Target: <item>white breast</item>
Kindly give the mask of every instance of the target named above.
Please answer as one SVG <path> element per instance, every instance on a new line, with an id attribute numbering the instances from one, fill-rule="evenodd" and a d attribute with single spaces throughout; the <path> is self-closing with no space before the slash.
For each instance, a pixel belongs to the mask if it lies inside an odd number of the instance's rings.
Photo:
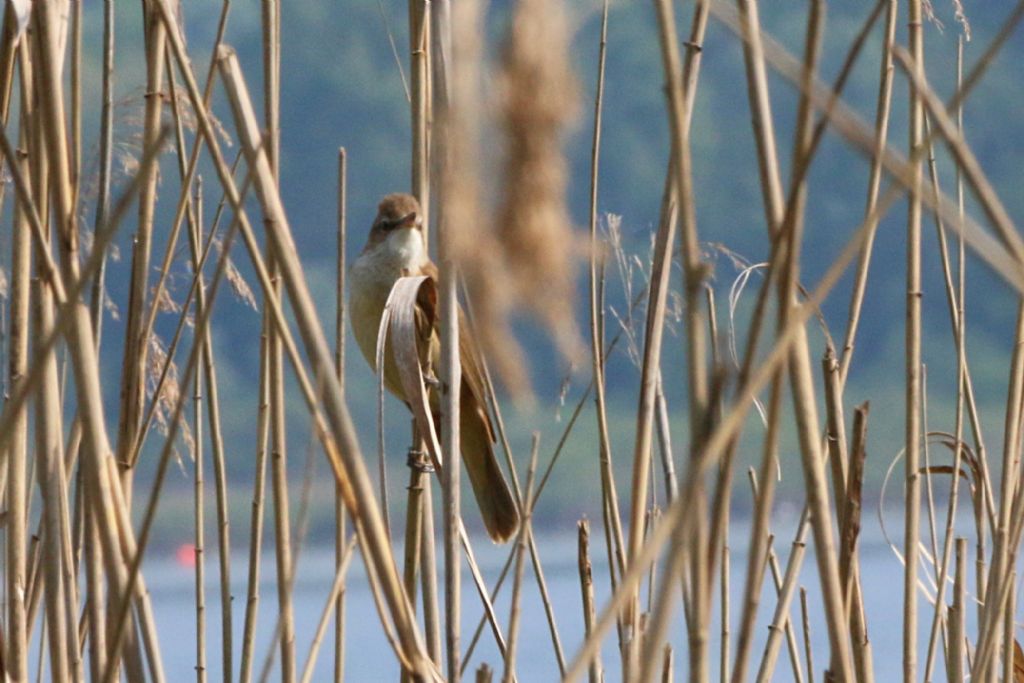
<path id="1" fill-rule="evenodd" d="M 396 280 L 405 272 L 417 273 L 429 259 L 423 243 L 422 232 L 408 228 L 393 231 L 384 242 L 360 255 L 350 270 L 350 315 L 355 338 L 368 363 L 374 367 L 376 342 L 380 319 L 390 291 Z"/>

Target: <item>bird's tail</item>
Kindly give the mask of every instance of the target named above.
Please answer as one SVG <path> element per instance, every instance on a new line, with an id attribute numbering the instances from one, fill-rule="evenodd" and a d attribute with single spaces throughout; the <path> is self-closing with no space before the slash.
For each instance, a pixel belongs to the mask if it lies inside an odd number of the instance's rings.
<path id="1" fill-rule="evenodd" d="M 504 543 L 516 533 L 520 520 L 519 511 L 493 450 L 491 434 L 481 407 L 474 401 L 467 401 L 463 391 L 460 425 L 461 448 L 464 465 L 469 477 L 488 534 L 495 543 Z"/>

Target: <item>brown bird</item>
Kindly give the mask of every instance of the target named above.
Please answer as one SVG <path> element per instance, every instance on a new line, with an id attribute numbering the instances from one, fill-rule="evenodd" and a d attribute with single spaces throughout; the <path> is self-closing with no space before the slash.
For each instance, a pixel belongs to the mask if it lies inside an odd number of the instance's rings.
<path id="1" fill-rule="evenodd" d="M 381 201 L 365 247 L 350 271 L 350 317 L 355 338 L 366 360 L 376 373 L 376 346 L 381 317 L 392 286 L 402 276 L 429 276 L 437 285 L 438 269 L 429 257 L 423 238 L 421 209 L 415 197 L 401 192 L 385 196 Z M 493 450 L 494 432 L 484 402 L 484 386 L 479 357 L 466 325 L 459 324 L 459 339 L 462 380 L 460 392 L 460 435 L 462 458 L 489 536 L 496 542 L 505 542 L 516 532 L 519 522 L 519 512 Z M 416 317 L 425 324 L 420 334 L 422 356 L 436 368 L 440 366 L 440 340 L 435 311 L 421 310 L 431 302 L 420 302 L 421 314 Z M 384 384 L 390 392 L 408 404 L 389 343 L 384 356 Z M 436 388 L 430 388 L 430 404 L 435 424 L 439 426 L 440 401 Z"/>

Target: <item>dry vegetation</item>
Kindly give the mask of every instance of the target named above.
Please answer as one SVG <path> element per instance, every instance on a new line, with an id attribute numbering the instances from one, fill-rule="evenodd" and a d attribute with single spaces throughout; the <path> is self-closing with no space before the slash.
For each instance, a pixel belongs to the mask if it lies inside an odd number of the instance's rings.
<path id="1" fill-rule="evenodd" d="M 772 680 L 784 644 L 795 680 L 874 681 L 867 586 L 860 579 L 859 550 L 869 409 L 845 398 L 879 218 L 903 199 L 907 201 L 906 308 L 905 404 L 904 501 L 903 671 L 905 680 L 1024 681 L 1024 656 L 1015 641 L 1016 561 L 1024 525 L 1020 456 L 1024 410 L 1024 303 L 1019 310 L 1006 404 L 1001 453 L 986 449 L 967 360 L 965 282 L 968 250 L 1024 294 L 1024 241 L 964 138 L 961 107 L 1024 13 L 1020 1 L 974 62 L 960 72 L 958 93 L 944 104 L 927 83 L 921 25 L 933 11 L 926 0 L 878 0 L 851 45 L 834 85 L 819 79 L 825 3 L 810 1 L 802 56 L 794 57 L 760 29 L 757 0 L 655 1 L 672 151 L 645 286 L 635 291 L 614 216 L 600 231 L 598 173 L 608 6 L 604 4 L 597 84 L 578 84 L 570 68 L 571 24 L 558 0 L 517 0 L 500 55 L 496 93 L 485 90 L 484 6 L 476 0 L 409 0 L 412 189 L 429 212 L 441 270 L 437 291 L 442 332 L 441 386 L 458 386 L 458 325 L 471 325 L 508 388 L 527 394 L 522 354 L 511 340 L 510 316 L 521 307 L 540 317 L 566 356 L 591 368 L 592 380 L 564 429 L 586 429 L 589 399 L 599 443 L 591 471 L 601 478 L 601 520 L 580 522 L 578 552 L 584 633 L 560 636 L 530 517 L 560 459 L 564 436 L 545 463 L 536 437 L 530 458 L 513 456 L 489 374 L 487 397 L 524 521 L 493 588 L 481 574 L 460 512 L 457 391 L 444 393 L 440 437 L 431 420 L 415 334 L 415 304 L 427 282 L 403 280 L 393 293 L 387 321 L 414 413 L 406 518 L 388 521 L 344 397 L 346 155 L 339 153 L 338 292 L 333 345 L 313 303 L 278 190 L 281 5 L 263 0 L 263 91 L 255 105 L 239 63 L 223 40 L 227 1 L 209 65 L 198 73 L 182 39 L 180 11 L 167 0 L 145 1 L 145 93 L 129 122 L 113 98 L 113 1 L 104 1 L 105 44 L 82 46 L 82 12 L 101 12 L 99 3 L 24 1 L 7 3 L 0 40 L 0 136 L 11 250 L 3 291 L 9 389 L 0 419 L 5 575 L 2 669 L 8 679 L 163 681 L 168 637 L 177 657 L 194 656 L 197 680 L 206 680 L 208 657 L 220 660 L 226 680 L 264 678 L 276 659 L 283 681 L 311 680 L 319 652 L 332 652 L 335 679 L 344 678 L 346 574 L 353 561 L 363 561 L 380 620 L 358 626 L 382 630 L 405 680 L 453 680 L 466 675 L 478 639 L 494 639 L 503 658 L 478 668 L 475 680 L 515 680 L 517 644 L 543 635 L 519 627 L 527 574 L 536 576 L 561 677 L 603 680 L 602 644 L 614 641 L 615 669 L 630 682 L 677 679 Z M 770 249 L 757 281 L 742 279 L 753 304 L 739 340 L 720 329 L 695 207 L 690 136 L 708 20 L 719 22 L 742 43 L 757 160 L 741 171 L 759 177 Z M 232 602 L 227 481 L 212 328 L 223 281 L 263 315 L 255 459 L 246 597 Z M 284 380 L 291 375 L 336 482 L 336 570 L 312 643 L 296 641 L 293 596 L 307 500 L 289 502 Z M 160 629 L 141 570 L 169 467 L 177 459 L 194 477 L 196 572 L 194 647 Z M 820 282 L 800 285 L 808 172 L 827 128 L 865 155 L 870 171 L 867 205 Z M 921 362 L 921 259 L 924 248 L 940 250 L 952 331 L 957 360 L 956 420 L 950 433 L 928 434 Z M 565 198 L 568 168 L 561 145 L 585 91 L 594 93 L 589 247 L 572 230 Z M 640 372 L 633 453 L 611 452 L 604 363 L 616 345 L 626 345 Z M 806 504 L 789 555 L 775 549 L 772 514 L 782 430 L 798 437 Z M 663 334 L 677 314 L 686 369 L 686 438 L 672 447 L 663 381 Z M 82 170 L 82 49 L 105 54 L 98 168 Z M 271 497 L 279 616 L 269 652 L 256 651 L 265 498 Z M 104 266 L 119 225 L 132 209 L 137 215 L 126 301 L 109 300 Z M 843 103 L 842 94 L 854 62 L 880 60 L 876 116 L 871 126 Z M 850 300 L 840 346 L 812 350 L 807 331 L 828 296 Z M 800 93 L 794 130 L 775 130 L 767 75 L 774 69 Z M 607 260 L 617 262 L 630 304 L 646 302 L 643 329 L 605 303 Z M 126 330 L 120 368 L 99 367 L 103 312 L 117 310 Z M 765 424 L 757 471 L 735 473 L 742 433 L 755 404 Z M 155 220 L 160 155 L 173 159 L 182 190 L 159 198 L 175 208 L 171 223 Z M 495 184 L 478 165 L 481 130 L 502 131 L 505 157 Z M 729 538 L 731 500 L 750 483 L 755 503 L 749 538 Z M 580 257 L 589 258 L 588 336 L 571 324 Z M 889 140 L 890 111 L 897 83 L 909 92 L 909 141 Z M 208 638 L 206 572 L 219 576 L 220 637 Z M 744 582 L 729 584 L 729 545 L 748 547 Z M 485 615 L 472 635 L 459 632 L 465 604 L 481 602 Z M 228 97 L 232 119 L 218 123 L 208 107 L 216 87 Z M 259 282 L 255 296 L 229 256 L 235 244 Z M 798 585 L 808 537 L 819 581 Z M 161 339 L 154 330 L 157 313 L 178 317 L 174 335 Z M 460 321 L 457 271 L 462 268 L 472 315 Z M 665 637 L 670 628 L 687 631 L 685 652 L 674 652 Z M 616 481 L 612 458 L 630 458 L 632 481 Z M 972 537 L 954 536 L 954 521 L 967 514 L 974 522 Z M 154 477 L 136 478 L 139 457 L 155 458 Z M 216 172 L 203 186 L 195 171 L 202 155 Z M 939 177 L 936 152 L 955 164 L 955 177 Z M 789 178 L 779 168 L 781 145 L 793 146 Z M 939 240 L 927 247 L 922 227 L 934 217 Z M 811 632 L 821 629 L 829 648 L 811 653 Z M 513 597 L 507 615 L 493 607 L 502 588 Z M 688 35 L 677 35 L 679 7 L 692 19 Z M 847 270 L 856 273 L 849 293 L 834 290 Z M 964 209 L 968 194 L 984 214 L 977 222 Z M 761 604 L 769 571 L 777 600 Z M 229 137 L 242 147 L 237 160 L 224 157 Z M 260 201 L 258 217 L 243 209 L 250 192 Z M 820 596 L 821 612 L 809 608 L 806 589 Z M 774 613 L 768 633 L 754 627 L 768 613 Z M 608 602 L 594 598 L 600 584 L 611 587 Z M 462 566 L 471 568 L 472 585 L 463 590 Z M 656 478 L 668 495 L 657 505 Z"/>

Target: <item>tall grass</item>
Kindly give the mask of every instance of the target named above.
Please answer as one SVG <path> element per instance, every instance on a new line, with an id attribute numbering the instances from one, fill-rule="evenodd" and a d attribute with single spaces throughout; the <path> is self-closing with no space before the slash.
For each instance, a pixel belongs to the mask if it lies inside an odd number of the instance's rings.
<path id="1" fill-rule="evenodd" d="M 484 41 L 488 7 L 476 0 L 408 0 L 410 186 L 423 208 L 440 266 L 440 280 L 401 279 L 392 292 L 385 323 L 408 392 L 413 429 L 386 430 L 389 444 L 408 445 L 406 514 L 388 523 L 385 477 L 396 461 L 382 458 L 378 490 L 352 418 L 346 386 L 346 265 L 349 158 L 338 151 L 334 329 L 315 304 L 281 195 L 281 17 L 289 8 L 273 0 L 261 2 L 261 74 L 247 73 L 226 39 L 230 3 L 225 0 L 202 83 L 183 35 L 180 7 L 149 0 L 141 32 L 146 69 L 137 158 L 126 179 L 115 174 L 114 3 L 8 5 L 0 34 L 0 155 L 14 190 L 0 192 L 11 237 L 2 315 L 9 386 L 0 417 L 5 589 L 0 666 L 8 679 L 168 681 L 163 661 L 186 650 L 201 682 L 219 660 L 224 680 L 313 680 L 318 670 L 346 678 L 346 646 L 353 631 L 378 629 L 390 644 L 380 670 L 401 669 L 402 680 L 517 680 L 517 656 L 527 639 L 548 640 L 561 679 L 673 680 L 685 671 L 689 680 L 772 681 L 783 648 L 794 680 L 875 681 L 868 602 L 876 588 L 862 581 L 860 533 L 871 480 L 865 477 L 870 410 L 848 396 L 880 219 L 899 201 L 907 201 L 904 309 L 903 415 L 902 662 L 904 680 L 1024 680 L 1024 659 L 1015 635 L 1017 557 L 1024 525 L 1020 462 L 1024 384 L 1024 239 L 969 142 L 963 106 L 1024 15 L 1024 2 L 1016 3 L 968 70 L 959 42 L 955 96 L 943 103 L 929 81 L 924 49 L 929 2 L 877 0 L 848 46 L 828 41 L 824 2 L 809 2 L 799 57 L 763 30 L 758 0 L 657 1 L 649 39 L 660 46 L 669 150 L 660 212 L 641 292 L 626 283 L 626 314 L 608 302 L 608 263 L 629 264 L 615 220 L 600 213 L 605 73 L 616 16 L 604 1 L 591 102 L 588 241 L 572 232 L 565 138 L 580 116 L 568 7 L 560 1 L 516 0 L 500 48 Z M 710 21 L 718 46 L 735 39 L 741 45 L 754 155 L 731 172 L 758 182 L 769 254 L 736 285 L 754 287 L 747 310 L 730 297 L 728 331 L 721 325 L 695 190 L 694 111 Z M 459 438 L 460 332 L 485 348 L 484 391 L 523 520 L 499 576 L 485 577 L 463 518 Z M 600 520 L 579 522 L 576 548 L 582 631 L 567 633 L 548 584 L 533 512 L 561 466 L 567 440 L 589 424 L 597 437 L 590 473 L 600 484 Z M 287 412 L 299 401 L 333 477 L 334 569 L 310 643 L 298 641 L 295 604 L 308 486 L 294 504 Z M 514 450 L 490 367 L 520 407 L 529 406 L 529 370 L 510 323 L 522 310 L 538 318 L 568 362 L 589 368 L 590 379 L 553 445 L 534 437 L 529 458 Z M 967 335 L 968 254 L 1000 275 L 1019 301 L 1015 333 L 999 455 L 986 448 Z M 169 633 L 153 609 L 143 567 L 174 461 L 194 476 L 195 634 Z M 249 406 L 253 436 L 252 485 L 232 486 L 213 330 L 226 319 L 218 302 L 225 281 L 260 310 L 258 393 Z M 806 211 L 818 190 L 808 179 L 828 132 L 867 159 L 866 204 L 817 282 L 805 282 Z M 614 452 L 609 413 L 607 359 L 623 344 L 638 365 L 632 450 Z M 956 357 L 953 431 L 930 432 L 922 349 L 946 344 Z M 780 443 L 795 436 L 804 506 L 790 546 L 775 536 L 778 479 Z M 82 170 L 82 107 L 91 106 L 80 69 L 83 51 L 102 55 L 97 178 Z M 922 269 L 932 249 L 940 259 L 951 334 L 943 343 L 922 324 Z M 440 368 L 420 367 L 414 328 L 421 296 L 436 297 L 442 352 Z M 874 120 L 867 124 L 843 98 L 854 65 L 879 60 Z M 274 624 L 259 623 L 268 468 L 278 616 Z M 122 363 L 108 368 L 100 351 L 108 291 L 124 291 Z M 358 554 L 379 619 L 346 620 L 349 569 Z M 746 537 L 729 524 L 744 449 L 750 449 L 753 517 Z M 127 282 L 109 283 L 106 265 L 125 215 L 136 214 Z M 248 537 L 245 600 L 232 601 L 232 538 Z M 794 88 L 799 106 L 790 129 L 777 125 L 773 107 L 782 81 Z M 538 587 L 547 633 L 523 628 L 530 573 Z M 576 326 L 575 282 L 586 260 L 588 355 Z M 897 80 L 906 84 L 908 140 L 890 139 Z M 848 302 L 846 324 L 832 333 L 819 309 L 827 298 Z M 486 135 L 503 140 L 498 173 L 479 163 Z M 236 499 L 250 508 L 248 536 L 232 531 L 229 512 Z M 102 13 L 103 44 L 83 42 L 83 20 Z M 843 57 L 835 82 L 826 85 L 818 71 L 824 55 Z M 159 192 L 160 158 L 173 159 L 178 183 Z M 206 552 L 216 546 L 217 595 L 208 597 Z M 259 285 L 259 301 L 233 262 L 242 252 Z M 479 641 L 493 639 L 502 661 L 477 663 Z M 816 567 L 813 585 L 800 584 L 808 537 Z M 766 426 L 760 436 L 743 435 L 755 404 Z M 220 602 L 219 640 L 209 639 L 210 603 Z M 210 110 L 215 91 L 227 97 L 224 123 Z M 176 315 L 174 335 L 163 339 L 158 314 Z M 685 402 L 672 406 L 665 386 L 685 385 Z M 682 344 L 666 343 L 676 313 L 682 325 Z M 441 419 L 434 425 L 427 391 L 438 391 Z M 628 461 L 630 481 L 617 481 L 615 461 Z M 226 138 L 241 147 L 233 165 L 224 154 Z M 479 604 L 483 614 L 472 632 L 462 626 Z M 729 567 L 746 548 L 742 580 Z M 972 539 L 954 522 L 970 514 Z M 261 652 L 259 629 L 275 634 Z M 935 246 L 922 228 L 934 218 Z M 790 147 L 788 178 L 779 158 Z"/>

